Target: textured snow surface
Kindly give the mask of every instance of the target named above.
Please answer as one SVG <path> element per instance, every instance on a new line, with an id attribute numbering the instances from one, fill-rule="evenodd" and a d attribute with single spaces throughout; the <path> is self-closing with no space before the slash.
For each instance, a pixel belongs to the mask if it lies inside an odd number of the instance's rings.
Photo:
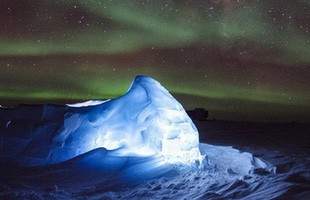
<path id="1" fill-rule="evenodd" d="M 197 129 L 180 104 L 154 79 L 144 76 L 136 77 L 127 93 L 123 96 L 116 99 L 104 101 L 89 101 L 82 103 L 58 106 L 54 105 L 25 105 L 12 109 L 0 108 L 0 196 L 6 199 L 174 199 L 205 199 L 240 198 L 263 199 L 266 195 L 271 198 L 278 197 L 287 192 L 290 185 L 283 181 L 283 177 L 275 173 L 274 167 L 248 153 L 239 151 L 231 147 L 217 146 L 199 143 Z"/>
<path id="2" fill-rule="evenodd" d="M 22 165 L 42 165 L 62 162 L 94 149 L 102 147 L 108 150 L 117 150 L 118 155 L 164 156 L 166 162 L 179 162 L 191 164 L 202 159 L 199 150 L 198 131 L 181 105 L 170 95 L 168 91 L 152 78 L 145 76 L 138 76 L 134 80 L 128 92 L 123 96 L 116 99 L 105 101 L 89 101 L 84 103 L 61 106 L 48 105 L 40 106 L 23 106 L 13 109 L 1 109 L 1 130 L 0 157 L 5 158 L 10 158 Z"/>

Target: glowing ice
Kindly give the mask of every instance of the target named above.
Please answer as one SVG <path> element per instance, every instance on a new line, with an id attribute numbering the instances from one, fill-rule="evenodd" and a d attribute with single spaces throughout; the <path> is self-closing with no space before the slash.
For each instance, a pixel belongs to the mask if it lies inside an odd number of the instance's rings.
<path id="1" fill-rule="evenodd" d="M 196 128 L 182 107 L 169 93 L 166 89 L 153 79 L 145 76 L 136 77 L 127 93 L 122 97 L 112 100 L 104 102 L 89 102 L 82 104 L 59 106 L 46 105 L 39 107 L 22 106 L 13 110 L 3 109 L 0 114 L 1 124 L 0 131 L 1 141 L 0 146 L 1 150 L 0 156 L 3 158 L 11 158 L 23 165 L 41 165 L 61 162 L 100 147 L 104 147 L 108 150 L 114 150 L 119 155 L 150 155 L 163 156 L 166 162 L 179 162 L 189 164 L 201 159 L 199 148 L 198 133 Z"/>

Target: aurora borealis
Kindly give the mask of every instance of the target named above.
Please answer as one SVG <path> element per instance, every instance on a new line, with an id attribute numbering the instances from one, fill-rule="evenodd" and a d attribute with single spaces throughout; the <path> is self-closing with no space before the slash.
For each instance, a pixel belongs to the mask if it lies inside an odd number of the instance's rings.
<path id="1" fill-rule="evenodd" d="M 0 7 L 0 105 L 13 105 L 21 103 L 41 103 L 58 102 L 63 103 L 82 100 L 114 98 L 125 93 L 134 77 L 139 74 L 149 75 L 163 84 L 186 108 L 205 107 L 213 118 L 242 120 L 287 121 L 309 121 L 310 117 L 310 3 L 306 0 L 269 1 L 249 0 L 131 0 L 122 1 L 114 0 L 57 0 L 53 1 L 45 0 L 36 1 L 28 0 L 3 0 Z"/>

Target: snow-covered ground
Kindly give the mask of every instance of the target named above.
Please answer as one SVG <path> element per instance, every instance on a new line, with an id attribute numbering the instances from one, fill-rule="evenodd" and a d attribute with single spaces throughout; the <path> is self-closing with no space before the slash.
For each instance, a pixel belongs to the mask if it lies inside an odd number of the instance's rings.
<path id="1" fill-rule="evenodd" d="M 297 199 L 307 199 L 309 195 L 309 172 L 310 162 L 308 157 L 288 155 L 280 151 L 267 149 L 247 147 L 251 152 L 277 167 L 275 174 L 264 170 L 257 169 L 246 175 L 237 174 L 230 170 L 213 166 L 205 169 L 189 168 L 185 169 L 180 166 L 170 164 L 157 166 L 158 162 L 155 158 L 127 157 L 115 157 L 108 155 L 104 149 L 97 149 L 60 164 L 46 167 L 20 168 L 5 163 L 1 163 L 0 188 L 0 195 L 2 199 L 224 199 Z M 223 157 L 218 159 L 226 158 L 228 152 L 223 151 Z M 207 145 L 206 150 L 210 150 L 215 147 Z M 223 161 L 229 162 L 235 158 L 231 158 Z M 230 164 L 238 163 L 235 167 L 241 164 L 237 161 Z"/>
<path id="2" fill-rule="evenodd" d="M 304 153 L 299 157 L 281 150 L 267 148 L 269 143 L 254 146 L 252 142 L 234 143 L 220 136 L 233 137 L 239 124 L 235 122 L 223 122 L 217 123 L 197 122 L 200 138 L 199 144 L 197 129 L 180 104 L 156 80 L 140 75 L 133 82 L 128 92 L 123 97 L 103 102 L 93 101 L 72 105 L 54 106 L 50 105 L 36 106 L 22 106 L 14 109 L 0 108 L 0 199 L 166 199 L 221 199 L 225 198 L 238 199 L 305 198 L 309 195 L 309 154 Z M 259 142 L 271 139 L 265 135 L 272 134 L 277 130 L 266 128 Z M 261 126 L 256 124 L 239 128 L 245 132 L 253 131 Z M 251 153 L 240 151 L 230 145 L 236 146 Z M 299 150 L 305 152 L 306 146 Z"/>

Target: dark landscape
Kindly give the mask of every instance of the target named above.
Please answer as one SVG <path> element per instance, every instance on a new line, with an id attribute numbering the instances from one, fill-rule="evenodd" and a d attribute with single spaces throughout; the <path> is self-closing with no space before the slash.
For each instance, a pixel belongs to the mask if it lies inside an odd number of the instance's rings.
<path id="1" fill-rule="evenodd" d="M 193 120 L 199 131 L 199 142 L 223 147 L 231 146 L 241 151 L 250 153 L 273 166 L 274 172 L 268 172 L 258 169 L 250 174 L 236 179 L 231 177 L 228 182 L 218 177 L 217 172 L 189 170 L 185 172 L 175 171 L 175 167 L 167 166 L 154 170 L 150 169 L 139 176 L 148 176 L 147 180 L 136 176 L 133 180 L 131 175 L 126 175 L 126 171 L 130 170 L 125 168 L 115 174 L 114 170 L 118 171 L 118 167 L 108 169 L 104 163 L 98 164 L 102 150 L 87 153 L 64 163 L 49 167 L 23 168 L 17 167 L 6 162 L 1 162 L 1 187 L 0 194 L 2 199 L 113 199 L 168 199 L 173 198 L 192 199 L 307 199 L 310 194 L 310 151 L 308 135 L 310 127 L 307 123 L 290 122 L 286 123 L 264 122 L 245 122 L 208 119 L 206 120 Z M 134 167 L 135 173 L 140 173 L 138 169 L 146 163 L 153 163 L 152 159 L 141 160 L 133 157 L 125 162 L 129 166 Z M 93 162 L 99 169 L 106 168 L 100 172 L 87 164 Z M 114 175 L 106 175 L 112 172 Z"/>
<path id="2" fill-rule="evenodd" d="M 0 199 L 10 200 L 31 199 L 143 199 L 188 199 L 242 199 L 246 200 L 285 199 L 310 199 L 310 8 L 309 0 L 112 0 L 1 0 L 0 5 Z"/>

